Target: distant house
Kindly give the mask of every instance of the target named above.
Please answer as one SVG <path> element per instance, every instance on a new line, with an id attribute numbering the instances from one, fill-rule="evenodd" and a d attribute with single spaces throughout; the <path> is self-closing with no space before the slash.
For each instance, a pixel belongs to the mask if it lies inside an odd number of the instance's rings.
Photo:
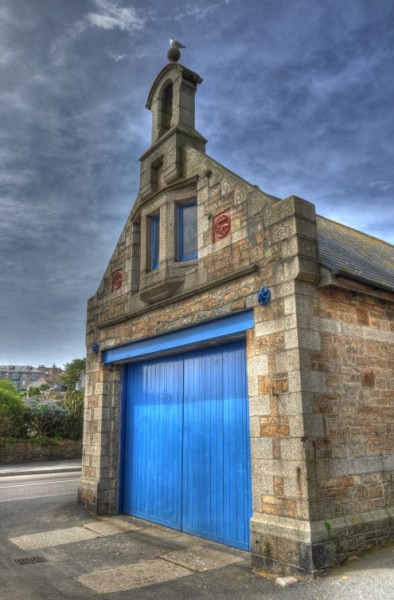
<path id="1" fill-rule="evenodd" d="M 43 369 L 30 366 L 12 365 L 0 365 L 0 379 L 5 379 L 11 381 L 18 390 L 22 391 L 26 391 L 29 386 L 45 376 L 46 372 Z"/>
<path id="2" fill-rule="evenodd" d="M 48 367 L 41 365 L 36 368 L 29 365 L 25 366 L 17 365 L 0 365 L 0 379 L 10 380 L 19 391 L 25 391 L 32 385 L 39 388 L 42 383 L 37 384 L 42 379 L 51 387 L 55 387 L 60 390 L 64 389 L 60 377 L 63 372 L 63 370 L 55 365 Z"/>

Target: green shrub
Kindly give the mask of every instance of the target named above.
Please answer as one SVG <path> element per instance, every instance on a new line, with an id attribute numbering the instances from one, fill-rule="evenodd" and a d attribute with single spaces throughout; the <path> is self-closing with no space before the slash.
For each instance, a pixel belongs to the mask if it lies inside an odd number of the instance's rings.
<path id="1" fill-rule="evenodd" d="M 7 380 L 0 380 L 0 437 L 24 437 L 26 434 L 24 417 L 25 407 L 25 403 L 20 397 L 19 393 L 11 382 Z"/>
<path id="2" fill-rule="evenodd" d="M 0 380 L 0 438 L 29 439 L 29 440 L 47 438 L 64 438 L 74 440 L 82 439 L 84 400 L 84 393 L 80 391 L 69 392 L 60 402 L 52 402 L 46 399 L 36 397 L 30 398 L 21 398 L 19 393 L 10 381 Z"/>
<path id="3" fill-rule="evenodd" d="M 73 391 L 75 392 L 68 393 L 64 399 L 59 404 L 66 412 L 66 416 L 63 423 L 62 434 L 63 437 L 73 440 L 78 440 L 82 438 L 83 426 L 84 396 L 83 391 Z"/>
<path id="4" fill-rule="evenodd" d="M 25 420 L 27 431 L 29 437 L 61 437 L 66 416 L 66 410 L 54 403 L 44 400 L 33 399 L 26 402 Z"/>
<path id="5" fill-rule="evenodd" d="M 42 396 L 43 392 L 44 392 L 50 389 L 50 385 L 48 384 L 42 384 L 41 386 L 37 387 L 29 387 L 27 391 L 27 395 L 29 398 Z"/>

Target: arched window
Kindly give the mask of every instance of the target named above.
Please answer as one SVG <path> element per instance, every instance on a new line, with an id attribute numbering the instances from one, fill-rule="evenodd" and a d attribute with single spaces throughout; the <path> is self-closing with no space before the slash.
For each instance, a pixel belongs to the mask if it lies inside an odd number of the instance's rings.
<path id="1" fill-rule="evenodd" d="M 172 82 L 169 82 L 162 91 L 161 96 L 159 102 L 159 137 L 161 137 L 165 132 L 169 130 L 171 126 L 172 114 L 173 92 L 173 86 Z"/>

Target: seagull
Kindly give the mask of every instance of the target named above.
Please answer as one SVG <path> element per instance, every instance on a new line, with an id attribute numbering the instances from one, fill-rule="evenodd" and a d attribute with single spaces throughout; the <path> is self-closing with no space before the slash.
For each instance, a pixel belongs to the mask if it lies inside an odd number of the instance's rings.
<path id="1" fill-rule="evenodd" d="M 187 47 L 180 42 L 176 40 L 171 36 L 170 39 L 170 47 L 178 49 L 185 48 Z"/>

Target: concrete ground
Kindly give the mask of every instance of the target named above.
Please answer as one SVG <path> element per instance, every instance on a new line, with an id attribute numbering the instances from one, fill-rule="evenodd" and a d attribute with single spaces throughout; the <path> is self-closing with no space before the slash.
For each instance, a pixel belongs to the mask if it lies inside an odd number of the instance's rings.
<path id="1" fill-rule="evenodd" d="M 251 571 L 249 554 L 124 515 L 97 519 L 92 517 L 79 505 L 74 494 L 0 503 L 0 600 L 52 600 L 81 598 L 85 599 L 98 598 L 116 600 L 127 599 L 204 599 L 271 600 L 275 599 L 308 600 L 386 600 L 394 597 L 394 545 L 371 551 L 318 579 L 299 581 L 285 587 L 280 587 L 284 582 L 274 577 L 264 577 Z M 55 463 L 36 465 L 0 466 L 0 487 L 2 476 L 36 470 L 46 473 L 79 468 L 77 460 L 60 465 Z"/>

